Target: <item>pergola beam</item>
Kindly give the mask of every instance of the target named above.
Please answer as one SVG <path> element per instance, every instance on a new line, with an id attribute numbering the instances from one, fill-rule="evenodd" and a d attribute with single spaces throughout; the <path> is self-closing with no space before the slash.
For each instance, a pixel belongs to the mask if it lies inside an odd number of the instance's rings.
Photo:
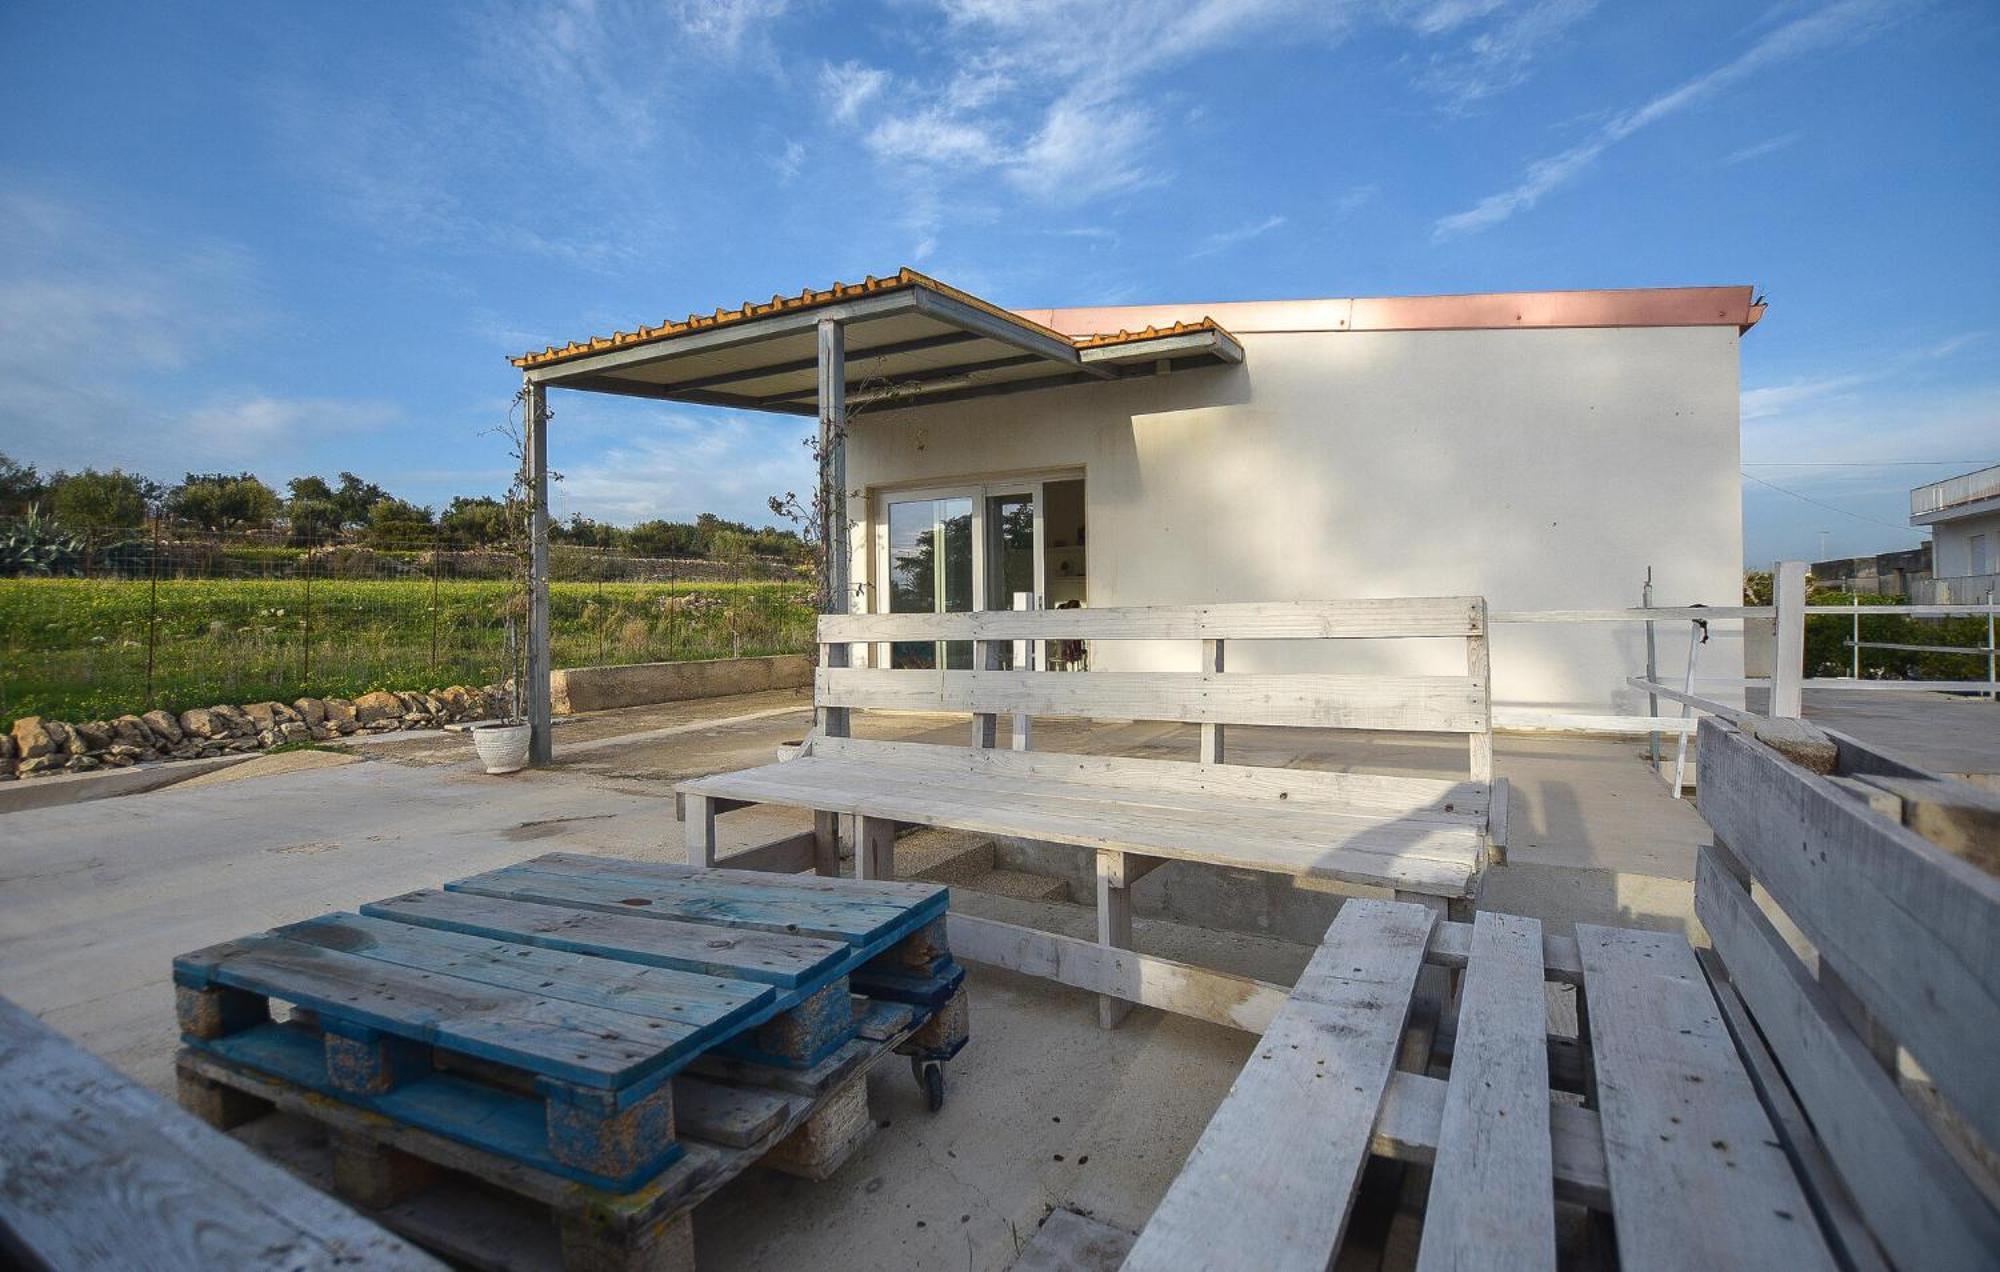
<path id="1" fill-rule="evenodd" d="M 939 368 L 875 384 L 866 384 L 861 391 L 848 394 L 848 402 L 881 400 L 894 397 L 903 392 L 921 393 L 923 386 L 960 379 L 976 373 L 1045 362 L 1038 354 L 1019 354 L 1006 357 Z M 810 398 L 817 393 L 816 389 L 800 390 L 751 399 L 760 409 L 769 409 L 784 403 Z"/>
<path id="2" fill-rule="evenodd" d="M 817 355 L 813 358 L 739 369 L 691 379 L 667 382 L 663 387 L 676 391 L 704 388 L 779 375 L 815 370 L 818 364 Z M 979 334 L 971 332 L 949 332 L 943 334 L 881 345 L 848 353 L 847 360 L 852 362 L 923 351 L 982 339 Z M 787 396 L 808 396 L 802 393 Z"/>
<path id="3" fill-rule="evenodd" d="M 789 406 L 752 397 L 701 390 L 684 390 L 673 386 L 600 375 L 562 382 L 560 388 L 666 401 L 675 401 L 745 410 L 764 410 L 808 416 L 816 414 L 809 402 L 803 401 Z"/>

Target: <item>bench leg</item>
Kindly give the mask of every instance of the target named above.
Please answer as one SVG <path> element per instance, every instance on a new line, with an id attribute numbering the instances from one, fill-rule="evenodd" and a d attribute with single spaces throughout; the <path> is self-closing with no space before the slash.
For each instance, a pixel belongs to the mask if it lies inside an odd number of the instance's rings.
<path id="1" fill-rule="evenodd" d="M 857 877 L 866 880 L 894 880 L 894 849 L 896 824 L 893 820 L 863 816 L 858 819 L 858 827 L 855 860 Z"/>
<path id="2" fill-rule="evenodd" d="M 1125 870 L 1124 854 L 1113 850 L 1099 850 L 1096 859 L 1096 895 L 1099 944 L 1105 947 L 1128 950 L 1133 947 L 1131 893 Z M 1098 1006 L 1100 1027 L 1107 1029 L 1115 1028 L 1134 1007 L 1130 1001 L 1110 995 L 1100 995 Z"/>
<path id="3" fill-rule="evenodd" d="M 688 795 L 685 801 L 685 827 L 686 861 L 688 865 L 700 868 L 713 868 L 716 857 L 716 811 L 713 799 L 700 795 Z"/>
<path id="4" fill-rule="evenodd" d="M 816 875 L 836 878 L 839 874 L 840 852 L 839 829 L 839 813 L 815 811 L 813 815 L 813 868 Z"/>

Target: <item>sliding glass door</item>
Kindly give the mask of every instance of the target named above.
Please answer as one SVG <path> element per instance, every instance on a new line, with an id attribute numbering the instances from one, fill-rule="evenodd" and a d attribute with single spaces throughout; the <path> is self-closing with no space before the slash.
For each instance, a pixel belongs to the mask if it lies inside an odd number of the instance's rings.
<path id="1" fill-rule="evenodd" d="M 1044 552 L 1041 481 L 958 486 L 881 495 L 876 502 L 877 578 L 883 581 L 877 607 L 892 613 L 964 612 L 1040 605 Z M 890 667 L 970 669 L 973 651 L 970 641 L 896 642 L 887 648 Z M 1003 667 L 1029 666 L 1027 646 L 1015 644 L 1001 654 Z"/>

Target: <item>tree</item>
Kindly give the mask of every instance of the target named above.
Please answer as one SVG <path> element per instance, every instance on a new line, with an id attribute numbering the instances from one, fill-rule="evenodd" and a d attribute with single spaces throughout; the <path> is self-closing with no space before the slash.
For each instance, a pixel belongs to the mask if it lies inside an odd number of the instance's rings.
<path id="1" fill-rule="evenodd" d="M 34 466 L 18 464 L 4 453 L 0 453 L 0 515 L 23 515 L 47 493 L 48 487 Z"/>
<path id="2" fill-rule="evenodd" d="M 170 515 L 210 530 L 266 526 L 280 514 L 281 502 L 276 492 L 252 474 L 246 472 L 238 474 L 186 474 L 184 482 L 167 495 L 166 506 Z"/>
<path id="3" fill-rule="evenodd" d="M 332 503 L 335 498 L 334 491 L 323 478 L 310 474 L 291 478 L 287 484 L 290 499 L 294 501 L 304 500 L 308 501 Z"/>
<path id="4" fill-rule="evenodd" d="M 376 504 L 391 497 L 388 492 L 375 483 L 365 482 L 353 473 L 344 471 L 339 474 L 339 487 L 330 491 L 330 497 L 339 509 L 343 526 L 360 526 L 370 523 L 372 511 Z"/>
<path id="5" fill-rule="evenodd" d="M 390 497 L 378 500 L 370 507 L 367 518 L 366 540 L 373 546 L 381 548 L 402 548 L 429 547 L 435 538 L 432 509 Z"/>
<path id="6" fill-rule="evenodd" d="M 328 541 L 337 537 L 341 528 L 339 507 L 330 500 L 295 496 L 287 502 L 286 513 L 289 522 L 290 542 L 295 546 L 310 546 Z"/>
<path id="7" fill-rule="evenodd" d="M 505 539 L 508 531 L 506 507 L 498 500 L 485 496 L 473 497 L 457 496 L 439 521 L 439 526 L 445 533 L 448 542 L 455 546 L 489 546 L 500 543 Z"/>
<path id="8" fill-rule="evenodd" d="M 150 483 L 115 469 L 107 473 L 88 468 L 74 474 L 57 473 L 51 483 L 51 504 L 56 520 L 71 531 L 99 531 L 136 526 L 145 521 Z"/>
<path id="9" fill-rule="evenodd" d="M 700 555 L 703 550 L 702 536 L 694 524 L 651 520 L 634 525 L 627 533 L 627 541 L 631 550 L 639 555 L 651 557 L 682 557 Z"/>

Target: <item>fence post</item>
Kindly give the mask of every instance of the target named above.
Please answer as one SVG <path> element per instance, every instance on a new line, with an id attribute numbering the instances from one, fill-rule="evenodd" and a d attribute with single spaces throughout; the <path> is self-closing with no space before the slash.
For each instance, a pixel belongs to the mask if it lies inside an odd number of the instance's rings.
<path id="1" fill-rule="evenodd" d="M 1993 587 L 1989 585 L 1987 596 L 1989 690 L 1989 700 L 2000 704 L 2000 673 L 2000 649 L 1996 649 L 1995 637 L 1996 629 L 1994 604 L 1995 594 Z"/>
<path id="2" fill-rule="evenodd" d="M 301 558 L 301 569 L 304 581 L 304 600 L 302 622 L 302 665 L 301 694 L 310 693 L 311 623 L 311 538 L 309 537 Z"/>
<path id="3" fill-rule="evenodd" d="M 152 537 L 153 543 L 149 574 L 149 609 L 147 625 L 147 640 L 144 709 L 150 711 L 155 707 L 154 688 L 156 661 L 157 629 L 157 586 L 159 577 L 161 546 L 159 519 L 156 513 L 152 525 Z"/>
<path id="4" fill-rule="evenodd" d="M 1807 565 L 1800 561 L 1778 561 L 1773 568 L 1773 595 L 1776 623 L 1768 714 L 1774 718 L 1800 718 L 1802 714 L 1802 684 L 1804 665 L 1804 630 Z"/>
<path id="5" fill-rule="evenodd" d="M 441 565 L 442 541 L 442 528 L 435 528 L 433 535 L 430 606 L 431 614 L 431 639 L 430 668 L 435 679 L 439 660 L 439 577 Z"/>
<path id="6" fill-rule="evenodd" d="M 1851 645 L 1852 649 L 1852 658 L 1851 662 L 1852 678 L 1858 681 L 1861 677 L 1861 648 L 1859 622 L 1860 608 L 1857 593 L 1851 593 L 1851 603 L 1853 608 Z"/>
<path id="7" fill-rule="evenodd" d="M 605 577 L 609 568 L 609 548 L 600 549 L 600 561 L 597 584 L 597 612 L 599 632 L 599 657 L 597 661 L 599 666 L 607 665 L 606 634 L 608 626 L 608 617 L 604 601 L 604 589 Z"/>
<path id="8" fill-rule="evenodd" d="M 1650 618 L 1645 625 L 1646 657 L 1646 677 L 1649 683 L 1658 683 L 1656 625 Z M 1657 730 L 1649 731 L 1649 760 L 1656 773 L 1661 773 L 1660 735 Z M 1642 592 L 1642 608 L 1652 609 L 1653 601 L 1652 568 L 1649 564 Z M 1657 694 L 1648 693 L 1648 716 L 1657 718 L 1659 711 L 1659 700 Z"/>

